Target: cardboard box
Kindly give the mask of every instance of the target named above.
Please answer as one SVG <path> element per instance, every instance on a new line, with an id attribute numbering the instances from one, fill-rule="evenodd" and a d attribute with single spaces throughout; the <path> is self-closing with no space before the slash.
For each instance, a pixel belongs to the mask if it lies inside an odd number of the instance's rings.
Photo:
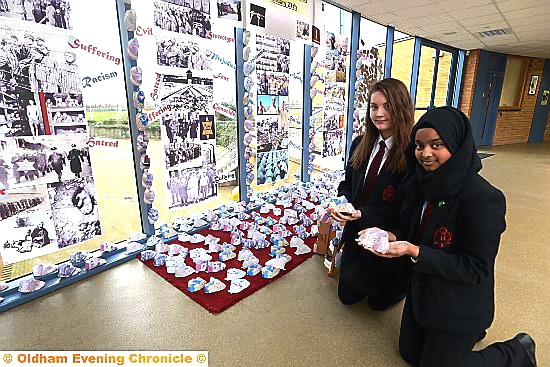
<path id="1" fill-rule="evenodd" d="M 314 252 L 318 254 L 325 255 L 327 252 L 328 246 L 331 240 L 336 236 L 336 232 L 331 230 L 332 223 L 328 223 L 318 222 L 319 233 L 317 239 L 317 241 L 314 246 Z"/>

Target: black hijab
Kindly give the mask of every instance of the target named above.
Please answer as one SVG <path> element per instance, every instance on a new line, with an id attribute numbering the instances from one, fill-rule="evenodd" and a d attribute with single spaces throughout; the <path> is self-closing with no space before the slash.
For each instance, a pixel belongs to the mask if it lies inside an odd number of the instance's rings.
<path id="1" fill-rule="evenodd" d="M 466 179 L 470 174 L 478 172 L 482 167 L 481 161 L 478 155 L 468 117 L 458 109 L 451 107 L 439 107 L 428 111 L 422 116 L 413 128 L 409 145 L 406 152 L 407 159 L 409 166 L 409 176 L 404 184 L 408 192 L 414 192 L 420 194 L 423 200 L 432 201 L 453 197 L 461 191 Z M 432 128 L 436 130 L 452 155 L 449 159 L 436 170 L 429 172 L 419 165 L 415 157 L 415 137 L 418 130 L 424 128 Z"/>

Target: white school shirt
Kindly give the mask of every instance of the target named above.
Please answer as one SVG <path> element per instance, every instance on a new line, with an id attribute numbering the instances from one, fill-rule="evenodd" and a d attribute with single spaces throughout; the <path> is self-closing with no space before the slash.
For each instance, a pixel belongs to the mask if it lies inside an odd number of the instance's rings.
<path id="1" fill-rule="evenodd" d="M 379 134 L 378 138 L 375 143 L 375 149 L 373 149 L 370 155 L 368 164 L 366 169 L 365 176 L 365 180 L 367 175 L 371 164 L 375 156 L 380 148 L 380 144 L 379 146 L 380 141 L 384 140 L 386 147 L 382 161 L 380 165 L 378 173 L 383 166 L 389 154 L 389 152 L 393 144 L 393 136 L 392 136 L 385 140 Z"/>

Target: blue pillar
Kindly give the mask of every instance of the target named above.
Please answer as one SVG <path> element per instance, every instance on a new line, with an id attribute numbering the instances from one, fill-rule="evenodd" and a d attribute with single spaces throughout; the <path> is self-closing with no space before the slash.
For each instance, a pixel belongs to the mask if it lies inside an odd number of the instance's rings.
<path id="1" fill-rule="evenodd" d="M 345 152 L 344 154 L 346 163 L 349 157 L 348 157 L 353 137 L 353 123 L 355 87 L 357 78 L 356 73 L 357 69 L 356 65 L 358 60 L 357 56 L 360 40 L 360 32 L 361 14 L 353 11 L 352 16 L 351 32 L 350 59 L 348 94 L 347 123 L 346 136 Z"/>
<path id="2" fill-rule="evenodd" d="M 244 110 L 245 106 L 243 101 L 244 97 L 244 78 L 243 41 L 244 29 L 240 28 L 235 28 L 235 43 L 236 65 L 236 99 L 237 121 L 238 149 L 238 176 L 240 200 L 248 201 L 246 179 L 246 160 L 244 156 L 245 149 L 244 138 L 245 133 L 244 126 L 245 117 L 244 114 Z"/>
<path id="3" fill-rule="evenodd" d="M 394 27 L 389 26 L 387 27 L 386 42 L 385 60 L 384 71 L 384 78 L 388 78 L 391 77 L 392 58 L 393 54 L 394 35 L 395 29 Z"/>
<path id="4" fill-rule="evenodd" d="M 310 119 L 312 115 L 312 100 L 310 96 L 311 84 L 311 77 L 312 47 L 311 45 L 304 45 L 303 83 L 303 95 L 302 118 L 302 151 L 301 174 L 300 178 L 302 182 L 308 182 L 310 179 L 310 175 L 308 171 L 310 155 L 309 146 L 311 142 L 309 131 L 311 126 Z"/>
<path id="5" fill-rule="evenodd" d="M 419 70 L 421 53 L 421 45 L 422 41 L 419 37 L 415 37 L 414 49 L 413 60 L 411 75 L 410 93 L 414 104 L 416 104 L 417 85 L 418 81 Z"/>
<path id="6" fill-rule="evenodd" d="M 458 50 L 457 60 L 455 68 L 456 75 L 454 83 L 452 98 L 451 106 L 458 108 L 460 101 L 460 95 L 463 75 L 464 69 L 464 64 L 466 51 L 462 50 Z M 453 62 L 453 66 L 455 65 Z M 449 101 L 447 104 L 449 105 Z M 450 74 L 453 75 L 455 74 Z"/>
<path id="7" fill-rule="evenodd" d="M 134 37 L 134 32 L 127 31 L 124 21 L 125 12 L 132 8 L 122 0 L 117 0 L 116 2 L 119 24 L 119 30 L 121 41 L 121 50 L 125 77 L 125 81 L 127 96 L 127 107 L 130 129 L 134 162 L 136 177 L 136 185 L 138 193 L 138 199 L 142 229 L 143 233 L 150 235 L 154 235 L 154 225 L 150 224 L 148 220 L 148 210 L 153 206 L 144 202 L 144 188 L 141 180 L 143 172 L 140 166 L 140 154 L 137 149 L 137 137 L 139 133 L 136 123 L 136 115 L 137 111 L 133 104 L 133 92 L 139 88 L 133 86 L 130 76 L 130 68 L 137 65 L 136 61 L 128 57 L 127 50 L 128 40 Z M 152 162 L 152 164 L 164 164 L 160 162 Z M 159 176 L 157 180 L 161 179 Z"/>

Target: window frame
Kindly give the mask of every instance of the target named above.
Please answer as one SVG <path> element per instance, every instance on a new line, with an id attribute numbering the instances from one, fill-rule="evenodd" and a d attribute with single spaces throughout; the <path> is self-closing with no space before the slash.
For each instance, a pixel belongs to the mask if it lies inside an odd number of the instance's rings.
<path id="1" fill-rule="evenodd" d="M 519 91 L 515 99 L 517 104 L 509 105 L 501 105 L 502 91 L 499 100 L 498 111 L 518 111 L 522 109 L 522 106 L 524 95 L 528 81 L 529 58 L 520 56 L 512 55 L 507 55 L 506 63 L 508 64 L 508 60 L 513 59 L 519 60 L 523 62 L 523 69 L 520 74 L 521 74 L 520 78 L 518 79 L 520 82 L 516 91 Z M 507 66 L 504 72 L 502 84 L 504 88 L 504 84 L 506 77 Z"/>

